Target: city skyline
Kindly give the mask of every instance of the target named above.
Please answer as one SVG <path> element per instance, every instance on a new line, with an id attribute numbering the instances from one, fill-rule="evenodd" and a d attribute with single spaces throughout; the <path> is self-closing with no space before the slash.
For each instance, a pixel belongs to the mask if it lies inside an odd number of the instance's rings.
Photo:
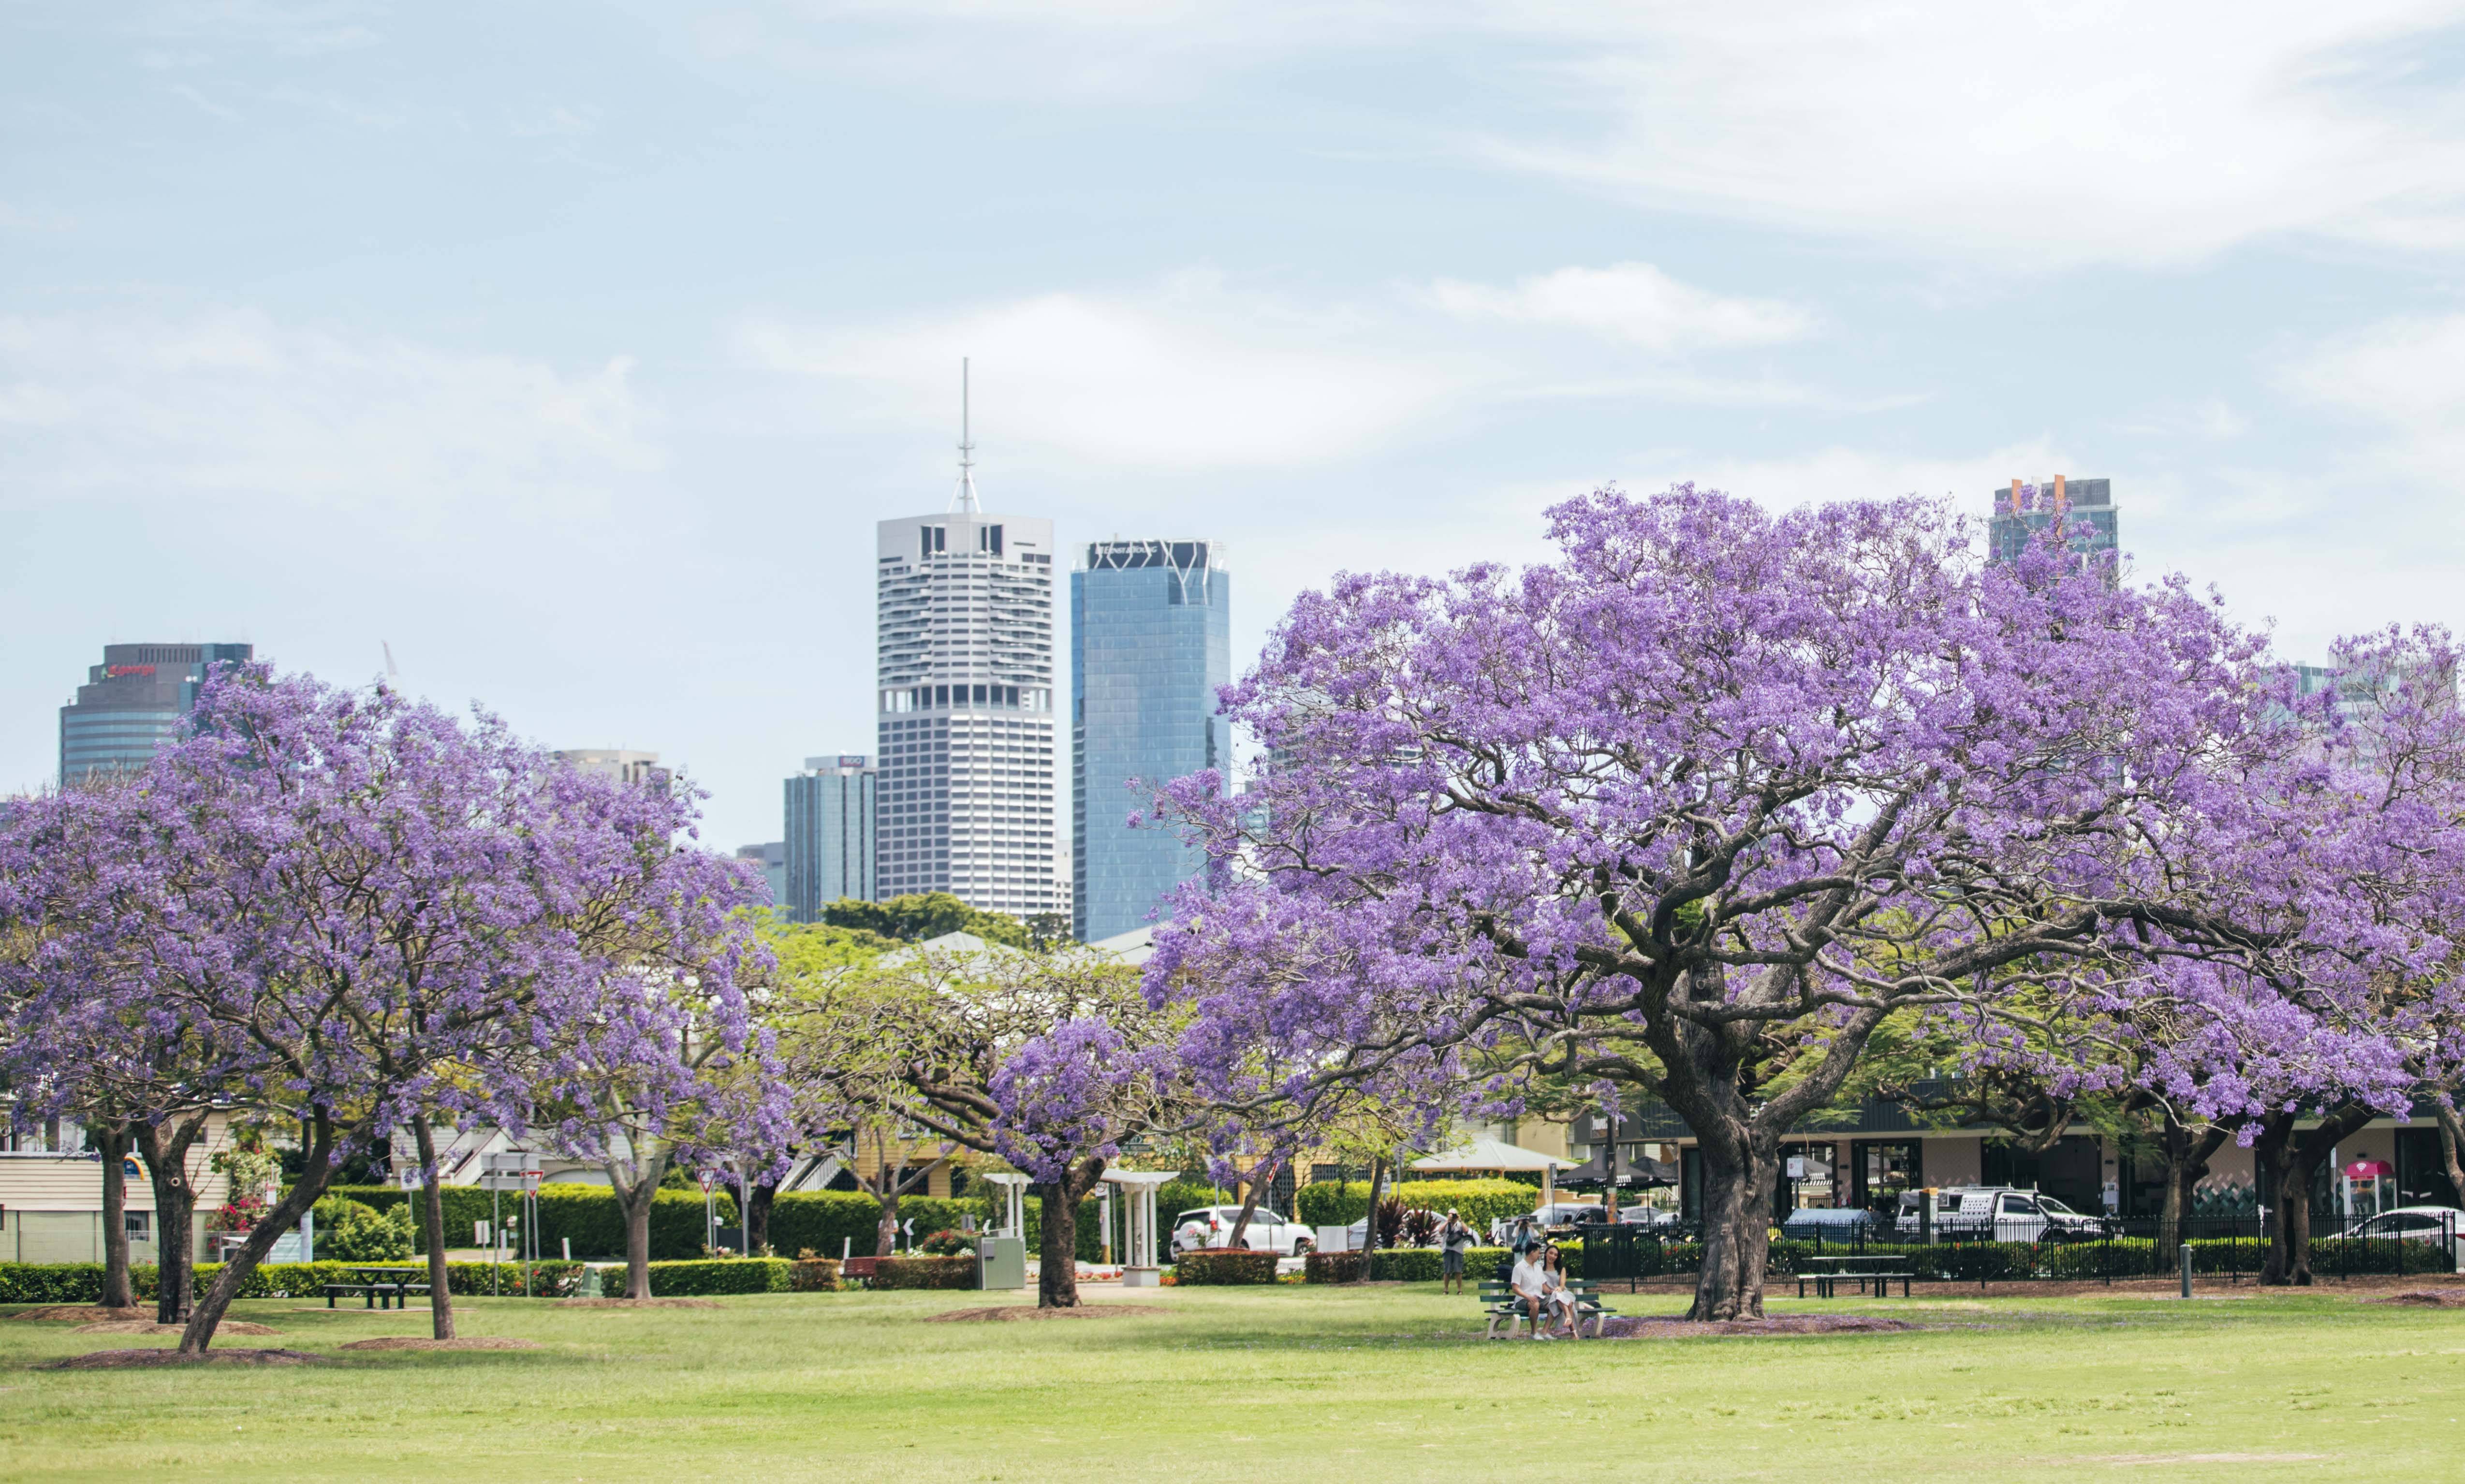
<path id="1" fill-rule="evenodd" d="M 1241 555 L 1235 674 L 1299 593 L 1347 567 L 1427 571 L 1543 554 L 1545 506 L 1601 483 L 1642 492 L 1690 478 L 1780 507 L 1841 497 L 1950 496 L 1983 531 L 1982 491 L 2067 469 L 2110 473 L 2126 492 L 2129 573 L 2182 572 L 2308 661 L 2339 631 L 2465 617 L 2456 500 L 2465 293 L 2449 267 L 2465 208 L 2449 189 L 2465 119 L 2444 106 L 2442 11 L 2150 11 L 2129 36 L 2033 11 L 1784 9 L 1777 18 L 1577 9 L 914 6 L 823 15 L 757 0 L 720 18 L 624 3 L 584 16 L 552 4 L 495 15 L 483 55 L 451 9 L 133 4 L 15 8 L 0 20 L 19 124 L 0 159 L 0 791 L 40 787 L 58 767 L 56 711 L 104 643 L 211 634 L 345 685 L 382 676 L 454 711 L 478 700 L 543 743 L 651 746 L 710 790 L 707 841 L 776 841 L 779 782 L 808 754 L 874 751 L 870 524 L 943 503 L 956 362 L 972 354 L 987 504 L 1048 517 L 1065 543 L 1199 530 Z"/>

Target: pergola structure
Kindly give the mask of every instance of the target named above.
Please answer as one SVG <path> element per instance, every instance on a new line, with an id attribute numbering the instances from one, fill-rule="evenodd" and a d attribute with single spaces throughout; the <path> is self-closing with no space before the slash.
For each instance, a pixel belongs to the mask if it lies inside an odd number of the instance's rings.
<path id="1" fill-rule="evenodd" d="M 988 1172 L 983 1178 L 1003 1187 L 1005 1192 L 1003 1224 L 995 1229 L 994 1235 L 1024 1239 L 1024 1189 L 1030 1182 L 1026 1174 L 1010 1171 Z"/>
<path id="2" fill-rule="evenodd" d="M 1164 1184 L 1177 1178 L 1175 1172 L 1108 1169 L 1101 1175 L 1104 1182 L 1121 1187 L 1125 1202 L 1125 1236 L 1121 1282 L 1125 1287 L 1159 1286 L 1157 1190 Z"/>

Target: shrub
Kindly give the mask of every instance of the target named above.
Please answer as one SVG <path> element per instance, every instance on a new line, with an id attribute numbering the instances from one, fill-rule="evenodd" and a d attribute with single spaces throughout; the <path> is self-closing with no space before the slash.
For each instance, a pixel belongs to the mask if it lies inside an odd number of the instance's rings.
<path id="1" fill-rule="evenodd" d="M 1273 1284 L 1277 1278 L 1277 1254 L 1241 1249 L 1203 1249 L 1182 1253 L 1175 1263 L 1175 1275 L 1183 1285 L 1220 1285 Z"/>
<path id="2" fill-rule="evenodd" d="M 781 1292 L 789 1291 L 792 1261 L 758 1257 L 694 1261 L 656 1262 L 650 1265 L 651 1293 L 656 1296 L 680 1296 Z"/>
<path id="3" fill-rule="evenodd" d="M 957 1230 L 944 1229 L 934 1232 L 917 1246 L 923 1254 L 940 1256 L 973 1255 L 976 1249 L 976 1237 Z"/>
<path id="4" fill-rule="evenodd" d="M 415 1250 L 412 1217 L 409 1204 L 397 1204 L 382 1212 L 363 1202 L 330 1196 L 321 1199 L 315 1206 L 316 1257 L 350 1262 L 402 1262 L 413 1257 Z"/>
<path id="5" fill-rule="evenodd" d="M 1442 1253 L 1435 1249 L 1394 1249 L 1370 1252 L 1372 1277 L 1381 1281 L 1435 1282 L 1443 1277 Z M 1504 1248 L 1484 1247 L 1471 1250 L 1466 1255 L 1465 1278 L 1473 1283 L 1492 1277 L 1499 1264 L 1512 1256 Z M 1567 1244 L 1561 1248 L 1568 1277 L 1583 1276 L 1583 1251 L 1579 1244 Z"/>
<path id="6" fill-rule="evenodd" d="M 788 1287 L 793 1292 L 821 1292 L 837 1290 L 840 1285 L 840 1264 L 837 1259 L 817 1256 L 810 1249 L 802 1251 L 790 1266 Z"/>
<path id="7" fill-rule="evenodd" d="M 1358 1281 L 1362 1274 L 1363 1254 L 1356 1252 L 1321 1253 L 1313 1251 L 1304 1257 L 1304 1277 L 1306 1282 L 1314 1284 L 1339 1284 Z"/>
<path id="8" fill-rule="evenodd" d="M 571 1296 L 579 1293 L 587 1264 L 544 1261 L 530 1265 L 527 1274 L 522 1264 L 449 1263 L 447 1269 L 449 1290 L 456 1296 L 531 1296 L 556 1298 Z"/>
<path id="9" fill-rule="evenodd" d="M 975 1258 L 961 1256 L 923 1256 L 881 1259 L 876 1267 L 870 1283 L 877 1289 L 944 1290 L 973 1289 L 977 1282 Z"/>

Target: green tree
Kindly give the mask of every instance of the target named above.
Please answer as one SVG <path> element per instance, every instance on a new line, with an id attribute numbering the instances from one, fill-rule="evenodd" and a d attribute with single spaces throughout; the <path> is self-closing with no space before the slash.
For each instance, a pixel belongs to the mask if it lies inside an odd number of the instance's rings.
<path id="1" fill-rule="evenodd" d="M 962 931 L 992 943 L 1022 948 L 1032 945 L 1028 926 L 1009 915 L 975 909 L 946 891 L 902 896 L 879 902 L 842 897 L 824 908 L 825 926 L 858 930 L 885 939 L 904 942 L 922 941 Z"/>

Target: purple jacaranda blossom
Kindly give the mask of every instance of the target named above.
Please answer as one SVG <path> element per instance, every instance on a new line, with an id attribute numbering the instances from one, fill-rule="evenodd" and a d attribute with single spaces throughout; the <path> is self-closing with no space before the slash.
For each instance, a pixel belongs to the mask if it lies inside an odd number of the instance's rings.
<path id="1" fill-rule="evenodd" d="M 735 910 L 756 897 L 746 871 L 691 844 L 692 798 L 580 775 L 517 740 L 492 716 L 465 722 L 383 688 L 351 693 L 257 666 L 225 670 L 206 682 L 185 737 L 129 780 L 62 804 L 103 815 L 86 842 L 122 896 L 73 934 L 110 955 L 108 974 L 33 974 L 11 1004 L 12 1035 L 69 1056 L 105 1054 L 110 1026 L 135 1019 L 159 1040 L 176 1032 L 188 1069 L 219 1096 L 302 1130 L 302 1175 L 196 1304 L 181 1346 L 201 1351 L 233 1296 L 353 1151 L 425 1119 L 496 1122 L 518 1133 L 563 1113 L 621 1066 L 655 1120 L 696 1100 L 700 1075 L 670 1052 L 685 1037 L 752 1054 L 735 969 L 753 942 Z M 37 878 L 73 868 L 36 854 Z"/>
<path id="2" fill-rule="evenodd" d="M 2291 1011 L 2317 1075 L 2384 1087 L 2383 1050 L 2318 1008 L 2355 1004 L 2373 973 L 2432 964 L 2445 941 L 2386 920 L 2360 896 L 2372 846 L 2309 713 L 2291 703 L 2264 643 L 2179 579 L 2132 587 L 2069 561 L 2056 531 L 2012 565 L 1986 565 L 1946 505 L 1914 499 L 1774 512 L 1682 485 L 1646 499 L 1603 490 L 1549 512 L 1558 560 L 1519 572 L 1486 564 L 1439 579 L 1351 574 L 1298 601 L 1225 709 L 1259 742 L 1268 764 L 1231 799 L 1209 780 L 1168 788 L 1160 806 L 1206 845 L 1223 875 L 1185 893 L 1147 969 L 1150 995 L 1195 1010 L 1182 1048 L 1191 1074 L 1224 1107 L 1305 1103 L 1312 1084 L 1362 1081 L 1396 1102 L 1463 1088 L 1462 1063 L 1629 1081 L 1677 1108 L 1703 1149 L 1706 1251 L 1694 1317 L 1758 1314 L 1767 1217 L 1782 1136 L 1834 1096 L 1887 1017 L 1930 1016 L 1968 1028 L 1981 1060 L 2026 1046 L 2004 1032 L 2053 1003 L 2124 1024 L 2143 996 L 2199 1007 L 2221 1035 L 2292 1047 Z M 2188 961 L 2219 966 L 2205 978 L 2169 972 Z"/>

